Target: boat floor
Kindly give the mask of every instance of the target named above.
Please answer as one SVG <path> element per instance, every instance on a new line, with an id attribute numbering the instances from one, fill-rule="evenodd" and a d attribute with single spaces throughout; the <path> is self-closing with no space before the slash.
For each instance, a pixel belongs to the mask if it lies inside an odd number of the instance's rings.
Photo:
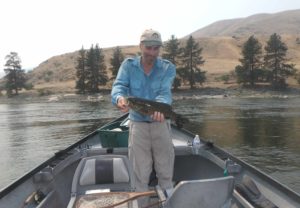
<path id="1" fill-rule="evenodd" d="M 181 129 L 172 128 L 172 137 L 175 150 L 175 159 L 173 179 L 175 187 L 182 182 L 191 181 L 216 179 L 226 177 L 225 171 L 227 160 L 232 161 L 232 169 L 229 175 L 234 177 L 234 181 L 235 185 L 242 184 L 244 177 L 249 176 L 254 182 L 256 187 L 259 191 L 252 196 L 268 199 L 275 204 L 264 205 L 260 207 L 277 207 L 284 207 L 295 208 L 300 207 L 300 196 L 292 191 L 258 170 L 223 150 L 208 143 L 205 144 L 198 155 L 192 154 L 191 141 L 194 135 Z M 29 174 L 17 183 L 15 185 L 14 189 L 7 191 L 0 200 L 0 207 L 46 208 L 67 207 L 70 199 L 74 174 L 79 162 L 84 158 L 93 156 L 110 155 L 120 155 L 128 157 L 128 148 L 103 148 L 99 143 L 99 136 L 96 132 L 88 136 L 84 142 L 65 151 L 57 153 L 55 158 L 37 171 Z M 251 208 L 255 207 L 235 188 L 233 192 L 230 208 Z M 150 189 L 155 190 L 157 183 L 157 179 L 154 172 L 150 179 Z M 163 198 L 161 197 L 151 197 L 150 203 L 157 203 Z M 218 187 L 213 187 L 214 192 L 220 195 L 228 193 L 226 191 L 220 192 Z M 39 193 L 43 194 L 39 203 L 35 198 Z M 186 196 L 198 194 L 197 191 L 192 191 Z M 187 198 L 183 193 L 181 201 L 187 200 Z M 27 200 L 34 200 L 26 205 L 24 205 Z M 161 207 L 159 204 L 150 207 Z M 268 204 L 267 199 L 263 203 Z M 254 189 L 249 186 L 252 191 L 256 189 Z"/>

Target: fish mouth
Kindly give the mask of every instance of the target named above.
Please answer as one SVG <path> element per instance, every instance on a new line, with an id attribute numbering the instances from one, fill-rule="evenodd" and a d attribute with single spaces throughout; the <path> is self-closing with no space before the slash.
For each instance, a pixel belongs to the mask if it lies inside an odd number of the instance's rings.
<path id="1" fill-rule="evenodd" d="M 125 98 L 126 103 L 125 103 L 128 107 L 130 103 L 130 102 L 129 98 L 127 98 L 129 97 Z"/>

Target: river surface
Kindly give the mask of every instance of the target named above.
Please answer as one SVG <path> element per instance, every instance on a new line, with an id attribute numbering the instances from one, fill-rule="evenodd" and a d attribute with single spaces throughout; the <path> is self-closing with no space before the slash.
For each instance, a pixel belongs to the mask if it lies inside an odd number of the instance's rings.
<path id="1" fill-rule="evenodd" d="M 198 134 L 204 139 L 212 141 L 216 144 L 270 175 L 300 194 L 300 98 L 216 98 L 214 99 L 183 99 L 175 100 L 173 108 L 176 112 L 184 115 L 189 118 L 191 122 L 186 128 L 191 131 Z M 25 102 L 0 104 L 0 181 L 0 190 L 50 157 L 56 152 L 65 148 L 90 132 L 121 114 L 118 110 L 113 107 L 108 99 L 98 102 L 78 101 L 81 99 L 73 99 L 54 102 Z"/>

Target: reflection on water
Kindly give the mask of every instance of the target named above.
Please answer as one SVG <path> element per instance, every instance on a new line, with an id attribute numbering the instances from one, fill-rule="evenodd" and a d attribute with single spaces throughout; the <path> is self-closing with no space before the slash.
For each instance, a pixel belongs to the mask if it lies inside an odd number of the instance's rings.
<path id="1" fill-rule="evenodd" d="M 257 167 L 298 192 L 300 192 L 300 166 L 299 162 L 300 156 L 300 99 L 248 99 L 226 98 L 220 99 L 176 100 L 173 105 L 175 111 L 188 117 L 191 122 L 186 128 L 206 139 L 213 141 L 218 145 L 244 160 Z M 121 114 L 107 100 L 103 102 L 70 102 L 40 103 L 0 104 L 0 128 L 1 132 L 0 155 L 0 188 L 2 188 L 51 156 L 57 151 L 65 148 L 96 128 Z"/>
<path id="2" fill-rule="evenodd" d="M 89 132 L 95 129 L 100 125 L 107 122 L 118 115 L 118 112 L 113 109 L 109 103 L 73 102 L 68 103 L 34 103 L 30 104 L 26 103 L 22 104 L 0 104 L 0 129 L 1 133 L 0 154 L 0 165 L 1 169 L 0 176 L 0 188 L 2 188 L 50 157 L 56 152 L 65 148 L 79 139 Z M 107 113 L 109 110 L 111 113 Z"/>
<path id="3" fill-rule="evenodd" d="M 193 122 L 188 128 L 191 132 L 196 132 L 205 139 L 210 140 L 244 160 L 257 167 L 296 191 L 300 193 L 300 165 L 299 161 L 300 157 L 300 99 L 226 99 L 186 100 L 178 101 L 175 106 L 180 112 L 188 115 Z M 179 108 L 186 105 L 185 109 Z"/>

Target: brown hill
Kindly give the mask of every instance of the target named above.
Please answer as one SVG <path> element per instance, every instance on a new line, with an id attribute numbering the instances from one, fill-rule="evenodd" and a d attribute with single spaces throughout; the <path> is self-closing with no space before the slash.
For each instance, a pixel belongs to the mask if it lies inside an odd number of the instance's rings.
<path id="1" fill-rule="evenodd" d="M 64 81 L 73 80 L 76 78 L 76 60 L 79 55 L 79 51 L 74 51 L 76 52 L 68 53 L 52 57 L 49 59 L 41 63 L 40 65 L 30 72 L 30 82 L 37 84 L 41 84 L 47 82 L 60 82 Z M 122 52 L 126 57 L 130 56 L 134 56 L 138 51 L 138 46 L 126 46 L 121 48 Z M 105 48 L 102 49 L 105 56 L 105 61 L 108 69 L 110 66 L 109 61 L 112 56 L 113 50 L 115 48 Z M 111 70 L 107 70 L 109 74 Z"/>
<path id="2" fill-rule="evenodd" d="M 245 18 L 219 21 L 190 34 L 199 42 L 199 46 L 203 48 L 202 54 L 205 60 L 205 64 L 201 68 L 206 71 L 209 78 L 209 82 L 213 82 L 216 76 L 232 71 L 239 62 L 241 51 L 241 46 L 253 33 L 264 46 L 272 33 L 276 32 L 281 35 L 283 43 L 284 41 L 288 48 L 288 57 L 300 70 L 300 42 L 299 38 L 300 26 L 300 10 L 295 10 L 272 14 L 261 14 L 255 15 Z M 55 86 L 59 86 L 58 82 L 69 83 L 69 88 L 74 88 L 76 58 L 78 57 L 78 51 L 55 56 L 42 63 L 31 72 L 31 81 L 36 87 Z M 121 48 L 123 53 L 127 56 L 133 56 L 139 52 L 139 46 L 125 46 Z M 103 48 L 107 67 L 110 68 L 109 60 L 111 57 L 114 48 Z M 180 40 L 181 44 L 184 44 L 185 38 Z"/>
<path id="3" fill-rule="evenodd" d="M 292 10 L 271 14 L 258 14 L 254 15 L 244 18 L 240 18 L 228 20 L 224 20 L 218 21 L 196 31 L 190 34 L 191 35 L 196 38 L 202 37 L 229 36 L 235 36 L 240 37 L 240 36 L 261 35 L 266 35 L 270 36 L 271 34 L 276 33 L 282 35 L 286 34 L 293 35 L 298 35 L 300 32 L 300 10 Z"/>

